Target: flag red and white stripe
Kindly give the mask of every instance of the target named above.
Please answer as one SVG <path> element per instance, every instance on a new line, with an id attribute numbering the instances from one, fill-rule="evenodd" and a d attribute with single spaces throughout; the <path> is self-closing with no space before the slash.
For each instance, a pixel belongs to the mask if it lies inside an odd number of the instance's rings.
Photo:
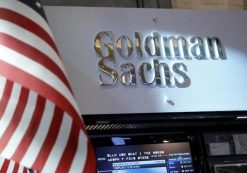
<path id="1" fill-rule="evenodd" d="M 3 173 L 36 173 L 35 171 L 29 170 L 26 168 L 22 166 L 21 166 L 13 161 L 8 160 L 6 159 L 0 158 L 0 172 Z"/>
<path id="2" fill-rule="evenodd" d="M 41 7 L 38 1 L 34 0 L 0 0 L 0 104 L 0 156 L 13 161 L 4 161 L 0 168 L 2 169 L 4 165 L 10 165 L 15 162 L 23 166 L 41 172 L 49 173 L 56 172 L 63 173 L 67 172 L 76 173 L 82 172 L 87 173 L 95 173 L 95 162 L 94 153 L 87 136 L 82 119 L 70 86 L 53 37 L 45 18 L 39 11 Z M 36 4 L 38 8 L 31 8 L 35 6 Z"/>

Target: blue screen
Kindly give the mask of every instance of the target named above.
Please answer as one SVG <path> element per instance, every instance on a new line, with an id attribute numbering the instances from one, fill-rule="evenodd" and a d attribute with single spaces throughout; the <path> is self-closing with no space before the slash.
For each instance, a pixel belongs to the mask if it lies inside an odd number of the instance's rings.
<path id="1" fill-rule="evenodd" d="M 194 173 L 193 167 L 192 160 L 189 143 L 183 142 L 185 143 L 166 143 L 158 144 L 136 145 L 121 146 L 99 147 L 96 148 L 97 162 L 97 172 L 100 173 Z"/>

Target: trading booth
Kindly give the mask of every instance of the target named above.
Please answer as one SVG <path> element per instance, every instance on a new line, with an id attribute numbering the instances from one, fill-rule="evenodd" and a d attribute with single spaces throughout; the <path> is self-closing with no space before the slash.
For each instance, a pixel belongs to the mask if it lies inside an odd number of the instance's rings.
<path id="1" fill-rule="evenodd" d="M 63 59 L 66 69 L 90 136 L 95 149 L 97 160 L 97 173 L 247 173 L 247 168 L 247 48 L 247 12 L 171 10 L 118 8 L 98 8 L 46 6 L 45 10 Z"/>

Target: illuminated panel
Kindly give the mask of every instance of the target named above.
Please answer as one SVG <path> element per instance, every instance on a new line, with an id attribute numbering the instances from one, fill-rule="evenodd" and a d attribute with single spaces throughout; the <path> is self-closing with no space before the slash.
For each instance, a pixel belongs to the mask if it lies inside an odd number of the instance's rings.
<path id="1" fill-rule="evenodd" d="M 135 145 L 124 146 L 120 146 L 100 147 L 96 148 L 97 162 L 97 172 L 100 173 L 183 173 L 181 172 L 194 173 L 192 159 L 190 151 L 189 143 L 164 143 L 162 144 Z"/>

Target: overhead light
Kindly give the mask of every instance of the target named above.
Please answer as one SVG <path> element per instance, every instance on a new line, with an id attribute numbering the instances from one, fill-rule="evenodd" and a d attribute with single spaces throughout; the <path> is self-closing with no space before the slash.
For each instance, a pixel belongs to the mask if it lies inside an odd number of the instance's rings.
<path id="1" fill-rule="evenodd" d="M 238 116 L 237 119 L 247 119 L 247 116 Z"/>
<path id="2" fill-rule="evenodd" d="M 111 138 L 111 139 L 114 145 L 125 145 L 125 140 L 129 140 L 131 138 L 114 137 Z"/>

